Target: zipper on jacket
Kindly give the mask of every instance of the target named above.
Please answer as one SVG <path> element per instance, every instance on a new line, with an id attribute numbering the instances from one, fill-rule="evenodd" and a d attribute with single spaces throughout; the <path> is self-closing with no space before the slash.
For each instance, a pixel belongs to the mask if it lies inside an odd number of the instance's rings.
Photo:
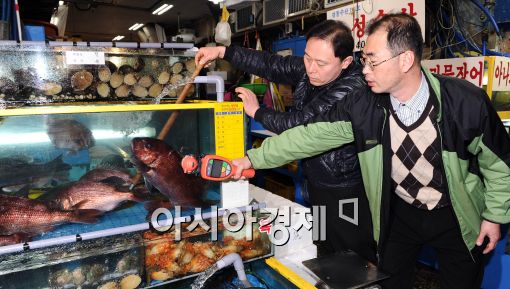
<path id="1" fill-rule="evenodd" d="M 381 255 L 382 251 L 382 244 L 384 240 L 382 239 L 383 225 L 380 221 L 385 219 L 383 217 L 382 219 L 383 205 L 383 198 L 384 190 L 383 186 L 384 178 L 384 168 L 383 169 L 381 178 L 380 189 L 381 187 L 380 206 L 381 210 L 379 213 L 379 220 L 380 218 L 379 227 L 379 241 L 377 245 L 376 256 L 377 260 L 380 265 L 382 261 Z M 387 117 L 388 119 L 388 113 L 386 109 L 379 103 L 378 102 L 377 107 L 383 110 L 384 116 L 381 132 L 381 145 L 384 141 L 384 133 Z M 382 148 L 382 166 L 384 167 L 384 154 L 385 154 L 384 150 L 385 150 L 383 145 Z"/>
<path id="2" fill-rule="evenodd" d="M 440 88 L 441 90 L 440 83 L 437 92 L 432 84 L 430 77 L 434 78 L 438 81 L 436 77 L 435 77 L 426 69 L 422 69 L 427 81 L 429 88 L 432 88 L 433 93 L 436 97 L 438 109 L 438 114 L 436 120 L 437 121 L 435 125 L 440 139 L 441 153 L 443 152 L 443 141 L 442 132 L 440 128 L 440 123 L 442 120 L 442 112 L 441 93 Z M 460 226 L 459 220 L 455 212 L 450 194 L 451 193 L 448 184 L 448 179 L 445 172 L 444 162 L 441 154 L 441 163 L 442 172 L 445 177 L 447 194 L 447 198 L 449 199 L 451 208 L 453 215 L 461 236 L 464 245 L 471 257 L 473 261 L 475 261 L 473 256 L 462 235 L 462 230 Z"/>
<path id="3" fill-rule="evenodd" d="M 443 158 L 442 159 L 442 155 L 440 159 L 441 161 L 441 166 L 442 172 L 445 178 L 446 185 L 445 189 L 447 190 L 447 197 L 449 200 L 450 204 L 450 208 L 452 212 L 454 217 L 454 221 L 456 222 L 463 243 L 472 260 L 476 262 L 463 237 L 462 232 L 462 231 L 458 218 L 454 209 L 450 193 L 448 178 L 446 175 Z M 436 128 L 438 132 L 440 141 L 441 154 L 444 151 L 442 134 L 439 123 L 439 120 L 436 124 Z"/>

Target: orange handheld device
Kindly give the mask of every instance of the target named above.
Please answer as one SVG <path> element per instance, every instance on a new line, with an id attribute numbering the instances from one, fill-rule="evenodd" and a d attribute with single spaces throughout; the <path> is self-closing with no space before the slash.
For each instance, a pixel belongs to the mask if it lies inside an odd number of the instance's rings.
<path id="1" fill-rule="evenodd" d="M 195 172 L 199 169 L 200 176 L 206 180 L 219 181 L 227 180 L 236 174 L 238 167 L 233 165 L 231 161 L 223 157 L 215 155 L 207 155 L 202 158 L 200 168 L 199 167 L 199 163 L 195 157 L 191 155 L 187 155 L 181 160 L 181 165 L 185 173 L 190 174 Z M 243 170 L 242 175 L 246 178 L 250 178 L 254 177 L 255 173 L 255 169 L 246 169 L 248 170 Z"/>

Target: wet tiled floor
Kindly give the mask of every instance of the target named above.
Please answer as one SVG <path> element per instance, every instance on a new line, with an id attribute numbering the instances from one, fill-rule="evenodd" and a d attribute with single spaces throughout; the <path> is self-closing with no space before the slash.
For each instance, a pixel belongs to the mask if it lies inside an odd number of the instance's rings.
<path id="1" fill-rule="evenodd" d="M 422 265 L 418 264 L 417 267 L 415 283 L 413 289 L 436 289 L 440 288 L 439 283 L 439 275 L 435 269 Z"/>

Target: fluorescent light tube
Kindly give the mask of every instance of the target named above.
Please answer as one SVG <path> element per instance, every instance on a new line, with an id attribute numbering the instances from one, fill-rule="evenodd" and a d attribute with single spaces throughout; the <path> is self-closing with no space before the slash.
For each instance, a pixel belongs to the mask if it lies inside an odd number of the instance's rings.
<path id="1" fill-rule="evenodd" d="M 25 144 L 46 143 L 50 143 L 50 139 L 46 133 L 42 132 L 34 132 L 30 133 L 0 133 L 0 145 L 14 145 Z M 126 138 L 125 134 L 119 131 L 116 131 L 104 129 L 99 129 L 91 131 L 95 140 L 121 139 Z M 155 137 L 155 129 L 150 127 L 144 127 L 138 129 L 128 136 L 129 138 L 138 137 Z"/>
<path id="2" fill-rule="evenodd" d="M 130 26 L 128 30 L 136 30 L 134 28 L 140 24 L 138 23 L 133 24 L 131 27 Z"/>
<path id="3" fill-rule="evenodd" d="M 153 11 L 152 14 L 157 14 L 162 10 L 166 8 L 166 7 L 170 5 L 167 4 L 164 4 L 162 5 L 158 8 Z"/>
<path id="4" fill-rule="evenodd" d="M 174 6 L 172 5 L 168 5 L 168 6 L 164 8 L 164 9 L 157 13 L 157 15 L 161 15 L 169 10 Z"/>

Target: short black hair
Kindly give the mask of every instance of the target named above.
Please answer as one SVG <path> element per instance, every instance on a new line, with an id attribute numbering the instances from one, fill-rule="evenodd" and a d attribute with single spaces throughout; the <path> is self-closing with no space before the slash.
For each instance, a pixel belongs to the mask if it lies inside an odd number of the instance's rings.
<path id="1" fill-rule="evenodd" d="M 368 35 L 370 35 L 381 29 L 385 29 L 387 36 L 388 48 L 392 51 L 393 55 L 397 55 L 397 54 L 407 50 L 410 50 L 414 52 L 415 58 L 418 63 L 421 61 L 423 50 L 423 39 L 420 26 L 416 18 L 404 13 L 395 13 L 393 14 L 387 14 L 371 23 L 368 28 Z"/>
<path id="2" fill-rule="evenodd" d="M 351 31 L 343 22 L 334 20 L 327 20 L 313 26 L 308 32 L 306 36 L 307 41 L 311 38 L 318 38 L 324 40 L 328 40 L 332 45 L 334 51 L 334 55 L 342 60 L 349 56 L 352 56 L 354 47 L 354 40 L 352 36 Z"/>

